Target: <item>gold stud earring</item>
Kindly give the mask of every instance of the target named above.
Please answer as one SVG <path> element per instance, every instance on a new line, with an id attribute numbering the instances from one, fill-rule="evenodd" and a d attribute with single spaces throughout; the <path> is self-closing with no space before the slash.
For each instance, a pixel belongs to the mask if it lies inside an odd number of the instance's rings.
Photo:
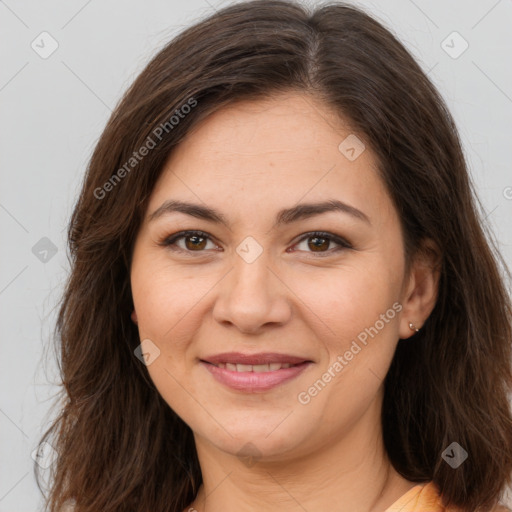
<path id="1" fill-rule="evenodd" d="M 417 332 L 420 330 L 414 326 L 410 321 L 409 323 L 409 328 L 414 331 Z"/>

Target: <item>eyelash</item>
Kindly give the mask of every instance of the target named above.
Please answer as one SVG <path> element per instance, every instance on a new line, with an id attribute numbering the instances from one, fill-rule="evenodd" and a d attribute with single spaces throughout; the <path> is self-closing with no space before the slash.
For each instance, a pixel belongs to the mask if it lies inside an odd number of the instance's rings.
<path id="1" fill-rule="evenodd" d="M 315 237 L 324 238 L 341 246 L 332 250 L 315 252 L 311 251 L 306 251 L 323 258 L 324 257 L 336 252 L 348 249 L 353 249 L 352 245 L 346 240 L 329 232 L 316 231 L 306 233 L 293 245 L 297 245 L 303 241 Z M 175 246 L 175 242 L 182 238 L 186 238 L 188 236 L 196 235 L 202 238 L 205 238 L 211 241 L 211 235 L 205 232 L 197 230 L 188 230 L 184 231 L 178 232 L 164 239 L 159 245 L 166 247 L 174 251 L 180 252 L 184 252 L 188 254 L 198 253 L 199 254 L 205 252 L 205 250 L 196 251 L 192 251 Z"/>

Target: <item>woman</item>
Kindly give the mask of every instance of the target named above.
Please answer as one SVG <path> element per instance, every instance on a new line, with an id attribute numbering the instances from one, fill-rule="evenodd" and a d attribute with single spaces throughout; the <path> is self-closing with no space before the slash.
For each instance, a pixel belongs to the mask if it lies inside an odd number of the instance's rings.
<path id="1" fill-rule="evenodd" d="M 497 263 L 499 255 L 488 242 L 479 219 L 456 127 L 440 96 L 412 57 L 387 29 L 361 11 L 342 3 L 324 6 L 311 13 L 295 3 L 270 0 L 233 5 L 184 31 L 151 61 L 119 103 L 94 151 L 69 228 L 72 269 L 58 319 L 64 399 L 63 410 L 45 436 L 60 453 L 47 503 L 52 512 L 72 503 L 75 511 L 214 511 L 223 510 L 475 511 L 506 510 L 498 505 L 512 472 L 512 420 L 508 395 L 511 385 L 511 307 Z"/>

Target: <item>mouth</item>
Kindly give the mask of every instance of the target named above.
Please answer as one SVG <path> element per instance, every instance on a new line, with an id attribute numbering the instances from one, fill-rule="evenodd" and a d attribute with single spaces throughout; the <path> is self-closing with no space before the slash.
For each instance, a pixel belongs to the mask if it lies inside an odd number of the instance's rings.
<path id="1" fill-rule="evenodd" d="M 208 357 L 200 360 L 200 364 L 204 366 L 217 381 L 234 390 L 245 392 L 263 392 L 285 383 L 298 376 L 308 367 L 313 364 L 312 360 L 306 358 L 284 354 L 268 353 L 253 354 L 231 353 L 226 353 Z"/>
<path id="2" fill-rule="evenodd" d="M 283 363 L 276 362 L 272 363 L 253 365 L 237 363 L 218 363 L 213 365 L 218 368 L 222 368 L 226 369 L 230 371 L 241 372 L 250 372 L 261 373 L 280 370 L 280 369 L 285 368 L 283 369 L 289 368 L 292 366 L 297 366 L 297 364 Z"/>

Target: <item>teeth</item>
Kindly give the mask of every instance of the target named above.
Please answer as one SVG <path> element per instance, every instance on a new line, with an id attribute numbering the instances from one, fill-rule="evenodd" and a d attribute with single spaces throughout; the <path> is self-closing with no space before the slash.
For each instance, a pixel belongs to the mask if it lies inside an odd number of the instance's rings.
<path id="1" fill-rule="evenodd" d="M 269 364 L 261 364 L 259 365 L 253 365 L 253 372 L 267 372 L 271 369 L 269 369 Z"/>
<path id="2" fill-rule="evenodd" d="M 215 366 L 231 371 L 242 372 L 254 372 L 259 373 L 263 372 L 276 371 L 282 369 L 290 368 L 292 365 L 289 363 L 274 363 L 254 365 L 241 364 L 225 363 L 220 363 Z"/>

